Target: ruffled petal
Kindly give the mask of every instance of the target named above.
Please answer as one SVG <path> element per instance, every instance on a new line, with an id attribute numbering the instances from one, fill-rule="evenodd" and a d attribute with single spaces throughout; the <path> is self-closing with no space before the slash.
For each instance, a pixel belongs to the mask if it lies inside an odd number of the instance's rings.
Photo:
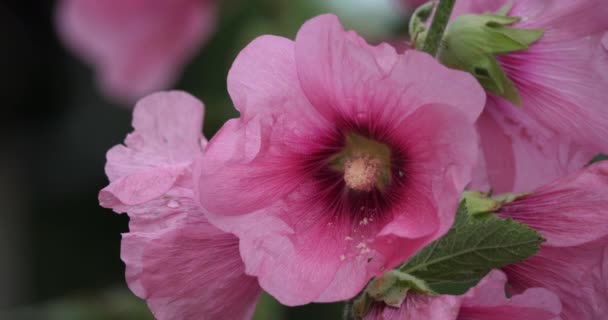
<path id="1" fill-rule="evenodd" d="M 608 144 L 604 138 L 608 135 L 608 114 L 604 113 L 605 98 L 605 88 L 608 83 L 593 66 L 600 36 L 594 36 L 566 42 L 550 43 L 542 40 L 528 50 L 501 56 L 500 60 L 508 75 L 516 84 L 522 99 L 522 107 L 519 108 L 501 99 L 497 99 L 498 109 L 505 117 L 519 122 L 529 118 L 556 135 L 564 139 L 573 141 L 598 153 L 608 149 Z"/>
<path id="2" fill-rule="evenodd" d="M 509 15 L 522 17 L 523 21 L 518 24 L 518 27 L 527 28 L 541 28 L 546 30 L 542 41 L 553 42 L 561 42 L 573 40 L 607 30 L 608 28 L 608 22 L 605 18 L 608 14 L 608 2 L 601 0 L 571 1 L 549 0 L 535 1 L 521 0 L 516 0 Z"/>
<path id="3" fill-rule="evenodd" d="M 192 221 L 152 233 L 133 232 L 123 235 L 121 256 L 127 267 L 127 281 L 131 289 L 140 297 L 146 300 L 156 318 L 160 320 L 167 319 L 211 319 L 216 320 L 251 319 L 256 303 L 261 291 L 255 278 L 245 275 L 238 249 L 238 239 L 232 235 L 224 233 L 202 220 Z"/>
<path id="4" fill-rule="evenodd" d="M 156 93 L 143 98 L 136 104 L 133 114 L 133 126 L 135 131 L 126 138 L 125 145 L 114 146 L 107 154 L 106 173 L 111 182 L 120 178 L 134 174 L 158 169 L 171 171 L 171 168 L 187 165 L 201 152 L 206 141 L 202 134 L 202 126 L 204 107 L 202 103 L 194 97 L 184 92 L 176 91 L 169 91 Z"/>
<path id="5" fill-rule="evenodd" d="M 495 190 L 498 192 L 505 192 L 514 190 L 516 169 L 515 156 L 514 148 L 518 145 L 517 140 L 507 134 L 494 119 L 491 113 L 486 109 L 477 121 L 476 126 L 479 133 L 481 145 L 481 157 L 475 170 L 475 177 L 470 188 L 484 191 Z"/>
<path id="6" fill-rule="evenodd" d="M 440 105 L 426 105 L 404 120 L 396 135 L 404 140 L 399 145 L 406 145 L 408 166 L 403 175 L 408 184 L 405 193 L 396 207 L 393 220 L 387 223 L 378 235 L 386 248 L 386 253 L 389 269 L 405 260 L 423 245 L 443 235 L 452 225 L 460 194 L 472 179 L 472 169 L 478 158 L 477 133 L 465 113 L 450 106 Z M 400 247 L 398 254 L 394 256 L 394 246 Z"/>
<path id="7" fill-rule="evenodd" d="M 532 288 L 513 296 L 510 300 L 506 296 L 505 288 L 507 279 L 504 273 L 498 270 L 494 270 L 483 279 L 478 285 L 467 292 L 463 299 L 458 319 L 477 320 L 493 319 L 500 320 L 528 319 L 543 320 L 558 320 L 561 309 L 561 305 L 560 300 L 556 294 L 544 288 Z"/>
<path id="8" fill-rule="evenodd" d="M 260 290 L 255 278 L 245 275 L 245 268 L 239 254 L 237 238 L 210 225 L 195 197 L 192 175 L 192 161 L 201 154 L 204 141 L 201 133 L 203 105 L 191 96 L 180 92 L 166 92 L 153 95 L 141 100 L 135 108 L 133 124 L 136 131 L 127 137 L 126 145 L 113 148 L 109 153 L 107 169 L 111 184 L 102 190 L 99 196 L 101 204 L 118 212 L 126 212 L 130 218 L 130 232 L 123 235 L 121 256 L 126 265 L 126 276 L 130 289 L 141 298 L 145 299 L 157 319 L 251 319 Z"/>
<path id="9" fill-rule="evenodd" d="M 452 105 L 461 109 L 472 119 L 476 119 L 481 111 L 486 97 L 475 79 L 466 73 L 445 68 L 426 54 L 410 50 L 403 55 L 398 55 L 394 49 L 387 45 L 371 46 L 354 33 L 345 31 L 335 15 L 323 15 L 307 21 L 298 32 L 295 51 L 298 74 L 304 92 L 315 108 L 330 120 L 340 119 L 345 116 L 354 118 L 363 116 L 384 119 L 405 117 L 422 105 L 435 103 Z M 377 110 L 368 108 L 370 105 L 379 106 Z"/>
<path id="10" fill-rule="evenodd" d="M 270 204 L 293 190 L 297 184 L 297 172 L 289 162 L 287 155 L 294 149 L 304 148 L 311 136 L 330 124 L 314 110 L 301 90 L 296 72 L 293 42 L 284 38 L 272 36 L 264 36 L 256 39 L 241 52 L 235 61 L 229 73 L 228 82 L 229 91 L 235 105 L 242 113 L 241 118 L 228 121 L 211 141 L 203 157 L 199 161 L 200 179 L 205 185 L 214 185 L 214 188 L 201 188 L 201 198 L 207 209 L 224 214 L 238 214 L 254 211 Z M 229 200 L 236 197 L 235 192 L 240 200 L 236 202 Z"/>
<path id="11" fill-rule="evenodd" d="M 248 120 L 257 117 L 258 121 L 272 121 L 272 118 L 277 118 L 286 113 L 314 122 L 320 120 L 318 115 L 301 90 L 297 76 L 295 61 L 295 46 L 293 41 L 282 37 L 265 35 L 255 39 L 241 51 L 235 60 L 228 74 L 228 90 L 235 106 L 241 113 L 242 118 Z"/>
<path id="12" fill-rule="evenodd" d="M 477 179 L 472 188 L 487 191 L 485 186 L 489 186 L 495 193 L 510 192 L 529 192 L 562 176 L 578 170 L 584 166 L 597 152 L 591 148 L 582 146 L 570 141 L 564 137 L 555 135 L 551 132 L 542 129 L 534 120 L 519 113 L 508 114 L 500 111 L 492 98 L 488 103 L 484 112 L 476 124 L 480 135 L 483 158 L 482 167 L 477 167 L 477 171 L 484 171 L 488 183 L 483 179 Z"/>
<path id="13" fill-rule="evenodd" d="M 178 198 L 186 194 L 191 197 L 192 182 L 191 177 L 191 163 L 202 151 L 205 140 L 201 133 L 202 129 L 203 106 L 201 102 L 188 94 L 176 91 L 153 94 L 141 100 L 135 107 L 133 119 L 134 132 L 127 137 L 125 144 L 113 147 L 107 154 L 106 172 L 110 181 L 109 185 L 102 190 L 99 195 L 100 204 L 121 213 L 128 212 L 132 215 L 145 212 L 146 203 L 154 200 L 157 205 L 162 197 L 175 187 L 181 187 L 183 190 L 173 195 Z"/>
<path id="14" fill-rule="evenodd" d="M 341 263 L 340 256 L 342 249 L 338 241 L 339 234 L 332 235 L 324 233 L 322 229 L 303 221 L 301 226 L 288 224 L 282 219 L 281 215 L 287 208 L 277 205 L 263 211 L 240 216 L 208 215 L 213 224 L 228 232 L 234 233 L 240 240 L 240 251 L 246 266 L 246 273 L 257 276 L 261 287 L 283 304 L 290 306 L 304 304 L 317 300 L 334 278 Z M 359 284 L 356 291 L 340 294 L 340 299 L 345 299 L 353 296 L 364 286 L 364 282 Z M 307 228 L 306 232 L 301 232 L 303 227 Z"/>
<path id="15" fill-rule="evenodd" d="M 604 237 L 608 236 L 608 162 L 599 162 L 579 172 L 569 175 L 538 189 L 534 193 L 502 207 L 499 214 L 505 217 L 510 217 L 526 224 L 539 231 L 547 241 L 544 245 L 558 247 L 575 246 L 595 241 Z"/>
<path id="16" fill-rule="evenodd" d="M 533 287 L 540 287 L 548 289 L 558 295 L 563 305 L 562 319 L 570 320 L 581 319 L 601 319 L 605 316 L 606 308 L 605 302 L 608 298 L 606 266 L 607 253 L 605 249 L 608 243 L 608 237 L 598 242 L 575 247 L 557 247 L 543 246 L 538 254 L 522 262 L 508 267 L 504 269 L 509 278 L 509 283 L 515 292 L 521 291 Z M 602 274 L 601 268 L 605 268 Z"/>

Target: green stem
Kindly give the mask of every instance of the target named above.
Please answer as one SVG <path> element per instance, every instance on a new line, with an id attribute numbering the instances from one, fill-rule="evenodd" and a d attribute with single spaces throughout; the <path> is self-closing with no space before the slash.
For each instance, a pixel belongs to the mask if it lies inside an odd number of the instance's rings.
<path id="1" fill-rule="evenodd" d="M 426 52 L 433 56 L 436 56 L 438 50 L 445 30 L 447 25 L 453 8 L 456 0 L 440 0 L 434 15 L 430 28 L 426 37 L 424 41 L 424 45 L 422 51 Z"/>

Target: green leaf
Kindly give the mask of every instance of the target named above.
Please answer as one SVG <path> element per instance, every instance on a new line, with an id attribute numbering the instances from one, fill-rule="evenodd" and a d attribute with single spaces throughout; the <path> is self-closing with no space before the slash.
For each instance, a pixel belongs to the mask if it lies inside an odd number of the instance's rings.
<path id="1" fill-rule="evenodd" d="M 493 269 L 519 262 L 538 252 L 540 245 L 544 240 L 538 232 L 523 224 L 510 219 L 503 219 L 491 213 L 481 214 L 468 214 L 466 200 L 463 200 L 459 207 L 454 225 L 446 235 L 423 249 L 399 268 L 401 272 L 407 273 L 425 282 L 431 290 L 439 294 L 462 294 L 475 285 L 488 273 Z"/>

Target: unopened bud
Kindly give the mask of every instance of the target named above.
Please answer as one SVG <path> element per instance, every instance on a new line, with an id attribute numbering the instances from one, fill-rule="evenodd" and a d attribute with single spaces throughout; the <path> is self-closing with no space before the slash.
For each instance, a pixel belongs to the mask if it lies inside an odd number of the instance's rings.
<path id="1" fill-rule="evenodd" d="M 497 59 L 497 55 L 505 54 L 528 49 L 530 45 L 539 40 L 545 32 L 541 29 L 528 29 L 512 27 L 511 25 L 522 20 L 518 17 L 505 16 L 509 8 L 503 8 L 496 14 L 463 15 L 458 17 L 449 25 L 442 42 L 438 56 L 441 62 L 448 67 L 466 71 L 474 75 L 485 89 L 517 105 L 521 103 L 519 94 L 513 82 L 508 78 Z"/>

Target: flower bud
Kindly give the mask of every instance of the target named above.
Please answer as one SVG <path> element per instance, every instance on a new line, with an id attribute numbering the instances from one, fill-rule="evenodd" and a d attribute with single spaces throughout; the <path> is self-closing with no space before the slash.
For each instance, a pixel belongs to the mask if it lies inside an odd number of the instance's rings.
<path id="1" fill-rule="evenodd" d="M 498 55 L 529 49 L 530 45 L 537 41 L 542 37 L 544 30 L 540 29 L 528 29 L 512 27 L 511 25 L 520 21 L 520 17 L 512 17 L 502 14 L 509 9 L 505 7 L 496 14 L 489 13 L 476 15 L 472 14 L 459 16 L 449 25 L 441 45 L 438 56 L 441 62 L 448 67 L 463 70 L 473 74 L 485 89 L 519 106 L 521 101 L 518 91 L 514 84 L 507 76 L 497 59 Z"/>

